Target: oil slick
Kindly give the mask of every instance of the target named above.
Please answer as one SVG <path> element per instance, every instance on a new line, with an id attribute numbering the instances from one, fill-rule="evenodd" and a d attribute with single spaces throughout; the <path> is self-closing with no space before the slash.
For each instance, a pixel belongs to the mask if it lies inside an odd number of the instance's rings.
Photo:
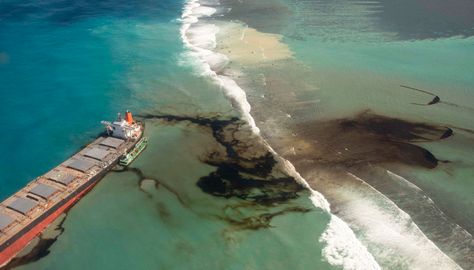
<path id="1" fill-rule="evenodd" d="M 441 160 L 426 147 L 426 143 L 447 140 L 456 135 L 452 127 L 431 123 L 414 122 L 403 119 L 381 115 L 369 110 L 365 110 L 348 117 L 323 121 L 308 121 L 296 124 L 293 130 L 297 131 L 292 141 L 294 150 L 288 157 L 313 188 L 317 188 L 330 202 L 334 212 L 346 222 L 353 225 L 352 229 L 364 239 L 370 239 L 366 242 L 371 252 L 384 266 L 401 267 L 410 260 L 413 265 L 424 267 L 432 266 L 433 262 L 419 259 L 407 253 L 399 260 L 394 258 L 406 250 L 406 244 L 415 241 L 422 243 L 419 248 L 440 257 L 439 262 L 446 265 L 447 269 L 456 269 L 456 264 L 445 253 L 462 265 L 469 265 L 471 260 L 468 253 L 472 237 L 459 226 L 456 220 L 442 212 L 433 202 L 427 194 L 400 176 L 394 177 L 395 173 L 387 173 L 387 170 L 404 171 L 408 167 L 425 170 L 445 169 L 449 161 Z M 376 234 L 382 228 L 391 228 L 394 239 L 400 236 L 396 242 L 385 241 Z M 382 216 L 392 216 L 403 217 L 403 223 L 396 219 L 383 220 Z M 376 216 L 380 217 L 380 224 L 371 224 L 370 219 Z M 390 227 L 398 222 L 406 225 Z M 358 216 L 357 211 L 365 213 Z M 375 214 L 367 219 L 368 214 Z M 413 253 L 418 248 L 413 247 Z"/>
<path id="2" fill-rule="evenodd" d="M 302 124 L 298 126 L 299 136 L 305 142 L 318 142 L 304 149 L 296 148 L 297 157 L 308 158 L 320 164 L 339 166 L 349 168 L 360 165 L 391 163 L 400 163 L 412 166 L 417 166 L 432 169 L 438 165 L 439 161 L 430 151 L 416 144 L 422 142 L 428 142 L 446 139 L 453 136 L 453 130 L 447 127 L 429 124 L 412 122 L 400 119 L 375 114 L 369 111 L 364 111 L 351 118 L 338 119 L 321 122 L 316 121 Z"/>
<path id="3" fill-rule="evenodd" d="M 433 99 L 426 104 L 416 103 L 412 102 L 411 104 L 421 106 L 427 106 L 431 105 L 438 104 L 438 103 L 458 108 L 462 108 L 462 109 L 474 112 L 474 108 L 469 107 L 460 105 L 450 102 L 442 101 L 439 96 L 431 92 L 413 87 L 404 85 L 400 85 L 400 87 L 411 90 L 426 94 L 433 96 Z"/>
<path id="4" fill-rule="evenodd" d="M 304 186 L 292 177 L 287 175 L 279 164 L 261 141 L 260 137 L 254 135 L 250 127 L 243 121 L 237 118 L 222 118 L 214 116 L 207 117 L 203 116 L 187 116 L 150 114 L 139 116 L 145 119 L 158 119 L 169 124 L 183 121 L 208 129 L 218 146 L 210 149 L 208 153 L 200 158 L 202 162 L 217 169 L 197 180 L 196 185 L 204 192 L 216 197 L 238 200 L 229 202 L 229 206 L 234 209 L 251 208 L 257 208 L 262 209 L 256 215 L 239 217 L 224 215 L 215 217 L 228 223 L 236 230 L 255 230 L 270 227 L 270 223 L 273 217 L 279 216 L 290 212 L 305 213 L 313 210 L 293 203 L 294 200 L 300 197 L 300 192 L 308 192 Z"/>
<path id="5" fill-rule="evenodd" d="M 30 243 L 26 250 L 20 253 L 1 269 L 13 269 L 20 266 L 35 262 L 46 256 L 50 253 L 50 247 L 56 242 L 60 235 L 64 233 L 65 229 L 64 229 L 63 225 L 67 217 L 67 211 L 61 217 L 57 219 L 41 234 L 34 240 Z M 25 252 L 30 248 L 29 252 Z"/>
<path id="6" fill-rule="evenodd" d="M 416 105 L 425 106 L 432 105 L 440 102 L 440 100 L 439 96 L 438 96 L 433 93 L 427 91 L 412 87 L 404 85 L 400 85 L 400 87 L 407 89 L 408 89 L 419 92 L 433 96 L 434 96 L 433 100 L 432 100 L 426 104 L 412 103 L 412 104 Z"/>

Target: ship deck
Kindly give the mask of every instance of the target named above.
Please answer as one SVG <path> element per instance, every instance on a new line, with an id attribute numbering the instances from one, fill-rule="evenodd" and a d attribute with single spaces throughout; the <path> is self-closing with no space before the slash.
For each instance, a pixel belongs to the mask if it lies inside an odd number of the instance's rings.
<path id="1" fill-rule="evenodd" d="M 127 141 L 113 137 L 101 136 L 65 161 L 45 174 L 33 180 L 20 190 L 5 200 L 0 205 L 0 245 L 2 245 L 14 236 L 24 228 L 34 222 L 50 209 L 62 202 L 69 196 L 93 178 L 105 170 L 118 161 L 121 156 L 132 148 L 136 141 Z"/>

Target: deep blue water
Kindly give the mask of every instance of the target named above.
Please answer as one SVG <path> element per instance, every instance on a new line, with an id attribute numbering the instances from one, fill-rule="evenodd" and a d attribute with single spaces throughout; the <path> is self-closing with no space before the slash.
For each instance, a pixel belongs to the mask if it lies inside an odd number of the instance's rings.
<path id="1" fill-rule="evenodd" d="M 129 75 L 138 67 L 135 63 L 176 61 L 169 57 L 180 45 L 178 24 L 172 22 L 181 14 L 182 2 L 170 0 L 160 1 L 63 1 L 52 0 L 48 1 L 0 1 L 0 114 L 3 120 L 0 148 L 0 199 L 4 199 L 34 178 L 54 167 L 89 141 L 101 131 L 100 120 L 115 118 L 116 112 L 140 107 L 135 93 L 137 86 L 130 83 Z M 154 40 L 150 40 L 156 47 L 151 55 L 142 52 L 148 44 L 143 41 L 148 34 L 154 34 Z M 167 24 L 174 35 L 166 40 L 158 40 L 159 33 L 167 31 Z M 160 77 L 160 69 L 155 69 L 155 76 Z"/>

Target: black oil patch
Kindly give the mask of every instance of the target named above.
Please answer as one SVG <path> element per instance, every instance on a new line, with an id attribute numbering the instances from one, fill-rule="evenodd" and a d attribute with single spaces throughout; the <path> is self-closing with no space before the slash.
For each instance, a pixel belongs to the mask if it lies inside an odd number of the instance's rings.
<path id="1" fill-rule="evenodd" d="M 410 121 L 402 119 L 380 115 L 370 111 L 363 111 L 351 117 L 324 121 L 313 121 L 295 125 L 296 135 L 292 140 L 295 151 L 290 153 L 288 157 L 302 175 L 308 179 L 311 186 L 318 189 L 331 204 L 332 211 L 337 214 L 340 209 L 347 210 L 346 205 L 351 196 L 343 193 L 350 192 L 351 185 L 358 186 L 358 181 L 349 175 L 353 175 L 385 196 L 408 214 L 418 227 L 446 254 L 455 260 L 461 267 L 468 268 L 472 265 L 472 237 L 468 232 L 472 226 L 444 209 L 440 209 L 430 198 L 430 194 L 412 187 L 409 183 L 413 177 L 409 174 L 404 176 L 403 172 L 409 172 L 407 166 L 430 170 L 434 169 L 445 170 L 447 166 L 439 166 L 448 161 L 440 160 L 431 152 L 422 146 L 427 142 L 446 140 L 463 132 L 471 133 L 471 130 L 456 127 Z M 406 178 L 406 182 L 392 176 L 391 172 Z M 348 189 L 341 193 L 338 192 L 341 187 Z M 344 211 L 339 215 L 344 219 Z"/>
<path id="2" fill-rule="evenodd" d="M 15 257 L 6 265 L 0 268 L 3 269 L 12 269 L 22 265 L 24 265 L 35 262 L 46 256 L 50 253 L 50 247 L 56 242 L 60 235 L 64 233 L 65 229 L 63 226 L 67 216 L 67 211 L 66 214 L 59 224 L 58 224 L 54 230 L 58 232 L 56 236 L 52 238 L 43 238 L 43 234 L 40 234 L 39 241 L 28 254 L 20 257 Z"/>
<path id="3" fill-rule="evenodd" d="M 217 196 L 227 198 L 236 197 L 245 200 L 264 205 L 272 205 L 298 198 L 298 192 L 303 190 L 304 188 L 291 177 L 281 178 L 273 178 L 265 180 L 258 180 L 247 177 L 243 177 L 240 173 L 238 169 L 230 165 L 225 164 L 218 167 L 217 171 L 213 172 L 207 176 L 200 178 L 197 184 L 204 192 Z"/>
<path id="4" fill-rule="evenodd" d="M 289 213 L 307 213 L 313 210 L 302 207 L 290 207 L 274 212 L 259 214 L 261 215 L 252 216 L 241 219 L 234 219 L 229 217 L 225 218 L 218 217 L 221 219 L 233 225 L 235 230 L 256 230 L 268 228 L 271 228 L 271 221 L 274 217 L 283 215 Z"/>
<path id="5" fill-rule="evenodd" d="M 232 225 L 232 229 L 241 230 L 268 228 L 272 218 L 290 212 L 300 212 L 305 213 L 312 210 L 306 208 L 295 206 L 291 202 L 299 197 L 306 188 L 292 177 L 288 176 L 260 137 L 255 135 L 244 121 L 237 118 L 224 119 L 217 117 L 199 117 L 168 115 L 153 115 L 149 114 L 138 116 L 144 119 L 155 119 L 167 122 L 188 122 L 203 127 L 208 128 L 218 145 L 205 155 L 201 157 L 201 161 L 216 168 L 216 170 L 198 180 L 196 184 L 203 192 L 214 196 L 228 199 L 233 198 L 239 199 L 238 204 L 250 209 L 258 210 L 259 213 L 237 219 L 220 216 L 216 217 Z M 229 206 L 237 202 L 229 202 Z M 283 207 L 277 210 L 275 206 Z"/>
<path id="6" fill-rule="evenodd" d="M 434 93 L 432 92 L 413 87 L 404 85 L 400 85 L 400 87 L 418 92 L 433 96 L 432 100 L 425 104 L 415 103 L 412 102 L 411 104 L 422 106 L 427 106 L 431 105 L 438 104 L 438 103 L 453 107 L 464 110 L 472 112 L 474 112 L 474 108 L 466 106 L 464 106 L 450 102 L 442 101 L 440 97 Z"/>
<path id="7" fill-rule="evenodd" d="M 388 163 L 398 163 L 432 169 L 438 166 L 439 161 L 431 152 L 415 143 L 436 141 L 446 139 L 454 135 L 453 129 L 447 127 L 423 123 L 412 122 L 400 119 L 377 115 L 369 111 L 365 111 L 352 118 L 339 119 L 321 122 L 304 123 L 298 127 L 300 137 L 306 141 L 316 142 L 311 149 L 297 149 L 297 156 L 317 161 L 320 165 L 338 166 L 349 168 L 362 165 Z"/>
<path id="8" fill-rule="evenodd" d="M 153 177 L 145 175 L 141 169 L 135 167 L 131 167 L 127 166 L 128 167 L 117 166 L 117 168 L 112 170 L 114 173 L 130 172 L 134 173 L 138 178 L 138 184 L 139 190 L 146 194 L 149 198 L 153 195 L 141 188 L 142 181 L 146 180 L 150 180 L 155 182 L 155 188 L 157 189 L 161 187 L 165 188 L 167 190 L 171 193 L 176 197 L 183 207 L 189 208 L 189 204 L 180 196 L 179 192 L 178 192 L 165 183 Z"/>
<path id="9" fill-rule="evenodd" d="M 216 167 L 215 171 L 206 176 L 200 178 L 196 185 L 203 191 L 212 195 L 225 198 L 234 197 L 264 205 L 283 203 L 299 197 L 298 192 L 303 191 L 305 188 L 293 178 L 278 172 L 278 164 L 274 157 L 257 137 L 251 131 L 245 122 L 237 118 L 224 119 L 167 115 L 141 115 L 140 118 L 151 119 L 159 119 L 167 121 L 188 121 L 192 123 L 210 128 L 213 136 L 217 143 L 225 149 L 225 154 L 215 150 L 201 159 L 203 163 Z"/>
<path id="10" fill-rule="evenodd" d="M 165 204 L 161 202 L 157 202 L 156 206 L 157 208 L 158 213 L 161 219 L 161 220 L 165 221 L 170 219 L 171 215 L 170 211 L 168 209 Z"/>

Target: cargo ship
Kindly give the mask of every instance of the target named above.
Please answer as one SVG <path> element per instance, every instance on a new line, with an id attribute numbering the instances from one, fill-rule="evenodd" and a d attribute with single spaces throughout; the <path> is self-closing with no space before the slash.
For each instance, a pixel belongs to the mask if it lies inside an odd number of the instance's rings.
<path id="1" fill-rule="evenodd" d="M 131 112 L 127 111 L 124 118 L 119 114 L 117 120 L 112 122 L 104 121 L 100 122 L 105 126 L 105 132 L 94 141 L 62 163 L 45 174 L 33 180 L 20 190 L 5 200 L 0 205 L 0 267 L 5 265 L 13 258 L 52 222 L 71 207 L 83 196 L 111 169 L 122 159 L 126 160 L 121 162 L 127 165 L 136 158 L 137 154 L 141 153 L 146 145 L 146 139 L 143 135 L 144 125 L 140 122 L 134 120 Z"/>

